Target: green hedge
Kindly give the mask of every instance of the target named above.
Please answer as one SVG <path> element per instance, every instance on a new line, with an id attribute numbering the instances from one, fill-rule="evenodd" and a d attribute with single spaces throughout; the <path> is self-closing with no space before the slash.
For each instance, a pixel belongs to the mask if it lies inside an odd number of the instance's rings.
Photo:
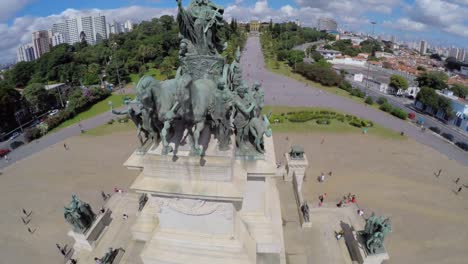
<path id="1" fill-rule="evenodd" d="M 391 112 L 391 114 L 401 119 L 406 120 L 408 116 L 408 113 L 405 111 L 399 108 L 394 108 Z"/>
<path id="2" fill-rule="evenodd" d="M 384 102 L 384 103 L 380 105 L 379 109 L 386 112 L 391 113 L 393 110 L 393 106 L 388 103 L 389 102 Z"/>

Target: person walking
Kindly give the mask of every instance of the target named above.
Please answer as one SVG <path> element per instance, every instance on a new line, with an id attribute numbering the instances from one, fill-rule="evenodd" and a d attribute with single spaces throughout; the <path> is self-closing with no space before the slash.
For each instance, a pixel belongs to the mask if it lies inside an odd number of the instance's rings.
<path id="1" fill-rule="evenodd" d="M 65 150 L 68 150 L 68 145 L 67 147 L 66 143 L 63 144 Z"/>
<path id="2" fill-rule="evenodd" d="M 323 203 L 324 199 L 324 198 L 326 195 L 326 193 L 323 194 L 319 196 L 319 202 L 320 200 L 319 205 L 319 207 L 321 207 Z"/>
<path id="3" fill-rule="evenodd" d="M 459 176 L 455 181 L 456 184 L 458 184 L 460 179 Z"/>
<path id="4" fill-rule="evenodd" d="M 458 195 L 458 193 L 460 193 L 462 189 L 462 187 L 459 187 L 459 188 L 456 194 Z"/>
<path id="5" fill-rule="evenodd" d="M 325 174 L 322 172 L 319 178 L 319 182 L 324 182 L 325 178 Z"/>

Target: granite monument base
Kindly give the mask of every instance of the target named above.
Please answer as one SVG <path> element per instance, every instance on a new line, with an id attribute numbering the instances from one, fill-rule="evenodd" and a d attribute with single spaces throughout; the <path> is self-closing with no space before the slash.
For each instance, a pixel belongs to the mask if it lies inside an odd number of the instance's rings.
<path id="1" fill-rule="evenodd" d="M 75 242 L 74 246 L 73 246 L 76 251 L 84 250 L 91 251 L 94 249 L 99 240 L 102 236 L 106 227 L 110 224 L 111 220 L 111 214 L 112 212 L 108 209 L 106 212 L 98 216 L 91 227 L 83 234 L 77 233 L 73 231 L 68 231 L 68 235 L 74 238 Z"/>

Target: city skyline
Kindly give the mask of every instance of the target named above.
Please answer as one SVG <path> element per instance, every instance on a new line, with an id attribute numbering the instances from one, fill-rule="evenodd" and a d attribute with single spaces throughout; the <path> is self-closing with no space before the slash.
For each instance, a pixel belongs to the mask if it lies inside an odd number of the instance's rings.
<path id="1" fill-rule="evenodd" d="M 440 0 L 433 1 L 423 0 L 406 1 L 394 0 L 386 1 L 376 0 L 362 0 L 350 2 L 344 0 L 322 1 L 297 0 L 292 2 L 276 0 L 235 0 L 231 1 L 225 0 L 217 3 L 225 7 L 225 19 L 229 21 L 233 17 L 240 21 L 246 22 L 254 20 L 282 22 L 299 19 L 303 26 L 316 27 L 318 18 L 325 17 L 332 18 L 337 21 L 339 29 L 350 30 L 367 34 L 371 32 L 371 21 L 377 22 L 374 29 L 376 35 L 396 36 L 399 41 L 415 41 L 426 40 L 430 46 L 453 46 L 464 49 L 468 48 L 468 20 L 464 17 L 468 10 L 468 6 L 464 1 L 458 0 L 452 3 Z M 133 0 L 95 1 L 85 0 L 73 2 L 53 3 L 49 0 L 24 0 L 20 1 L 4 0 L 0 5 L 0 33 L 6 37 L 7 41 L 0 43 L 1 64 L 15 59 L 18 45 L 28 43 L 32 32 L 51 28 L 52 24 L 78 16 L 96 16 L 100 14 L 106 16 L 108 21 L 125 21 L 129 19 L 137 23 L 141 21 L 164 15 L 175 15 L 177 10 L 175 0 Z M 182 2 L 186 5 L 190 2 L 186 0 Z"/>

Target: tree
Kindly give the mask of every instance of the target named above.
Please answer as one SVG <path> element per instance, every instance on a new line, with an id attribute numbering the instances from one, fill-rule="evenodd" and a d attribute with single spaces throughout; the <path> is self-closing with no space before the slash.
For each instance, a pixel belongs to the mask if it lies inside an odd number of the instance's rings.
<path id="1" fill-rule="evenodd" d="M 438 96 L 434 89 L 427 87 L 422 87 L 416 97 L 416 100 L 429 107 L 433 109 L 433 110 L 437 110 L 438 106 Z"/>
<path id="2" fill-rule="evenodd" d="M 10 87 L 0 87 L 0 121 L 1 119 L 0 126 L 0 131 L 7 131 L 17 126 L 17 122 L 15 118 L 15 112 L 20 109 L 21 103 L 21 96 L 18 91 Z"/>
<path id="3" fill-rule="evenodd" d="M 417 66 L 417 70 L 420 71 L 426 71 L 426 68 L 422 66 Z"/>
<path id="4" fill-rule="evenodd" d="M 30 104 L 32 106 L 33 110 L 34 113 L 43 112 L 49 109 L 50 107 L 50 97 L 48 92 L 45 88 L 43 84 L 35 83 L 29 85 L 23 90 L 23 94 L 25 98 Z"/>
<path id="5" fill-rule="evenodd" d="M 15 66 L 11 71 L 11 76 L 12 80 L 11 80 L 14 85 L 21 88 L 26 86 L 30 80 L 34 71 L 35 66 L 34 62 L 20 62 L 15 65 Z"/>
<path id="6" fill-rule="evenodd" d="M 398 91 L 399 90 L 406 90 L 409 86 L 408 81 L 403 77 L 399 75 L 393 75 L 390 77 L 390 81 L 389 86 L 392 87 Z"/>
<path id="7" fill-rule="evenodd" d="M 367 96 L 365 100 L 365 103 L 371 105 L 374 103 L 372 98 L 373 97 Z"/>
<path id="8" fill-rule="evenodd" d="M 457 59 L 453 57 L 448 57 L 446 60 L 446 61 L 445 65 L 448 70 L 457 70 L 459 71 L 461 67 L 461 63 L 457 61 Z"/>
<path id="9" fill-rule="evenodd" d="M 303 62 L 304 56 L 304 52 L 300 50 L 290 50 L 288 53 L 288 64 L 291 66 L 295 64 L 296 63 Z"/>
<path id="10" fill-rule="evenodd" d="M 173 70 L 173 63 L 171 63 L 170 59 L 167 59 L 170 57 L 166 57 L 161 64 L 159 70 L 160 68 L 161 75 L 162 75 L 167 79 L 172 74 Z"/>
<path id="11" fill-rule="evenodd" d="M 441 72 L 424 72 L 416 79 L 417 83 L 418 81 L 419 87 L 429 87 L 433 89 L 440 90 L 447 88 L 448 86 L 446 82 L 448 80 L 448 76 L 445 73 Z"/>
<path id="12" fill-rule="evenodd" d="M 468 86 L 465 86 L 461 84 L 456 83 L 458 84 L 455 84 L 449 89 L 453 91 L 454 95 L 455 95 L 461 98 L 466 98 L 464 97 L 468 96 Z"/>
<path id="13" fill-rule="evenodd" d="M 314 50 L 309 53 L 312 58 L 313 59 L 315 60 L 313 61 L 318 61 L 324 58 L 318 51 Z"/>
<path id="14" fill-rule="evenodd" d="M 430 57 L 432 59 L 436 59 L 434 60 L 441 61 L 442 60 L 441 56 L 439 54 L 433 53 L 435 54 L 431 54 Z"/>

